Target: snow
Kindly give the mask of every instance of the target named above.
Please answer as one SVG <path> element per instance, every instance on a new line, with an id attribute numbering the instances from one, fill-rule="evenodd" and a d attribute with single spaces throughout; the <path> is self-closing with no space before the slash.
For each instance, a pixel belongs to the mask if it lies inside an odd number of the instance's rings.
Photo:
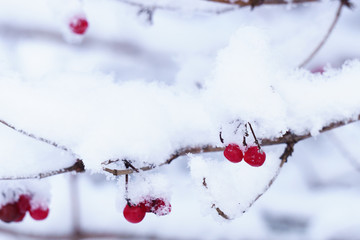
<path id="1" fill-rule="evenodd" d="M 198 186 L 198 191 L 203 193 L 203 206 L 219 220 L 219 217 L 216 211 L 210 207 L 214 204 L 219 208 L 231 219 L 241 216 L 252 204 L 255 198 L 261 193 L 265 191 L 268 184 L 277 172 L 279 168 L 280 162 L 279 155 L 281 155 L 281 150 L 279 151 L 271 152 L 267 152 L 266 160 L 263 166 L 259 168 L 250 166 L 243 161 L 237 164 L 232 163 L 228 161 L 216 161 L 216 159 L 207 158 L 205 159 L 200 156 L 190 156 L 190 160 L 189 164 L 192 178 Z M 204 177 L 207 187 L 204 187 Z"/>
<path id="2" fill-rule="evenodd" d="M 334 15 L 338 3 L 334 1 L 296 6 L 263 6 L 251 11 L 246 8 L 218 15 L 210 13 L 224 11 L 234 7 L 202 1 L 183 1 L 158 0 L 146 1 L 146 6 L 165 6 L 168 10 L 155 9 L 152 26 L 144 25 L 136 14 L 141 8 L 118 1 L 30 1 L 17 0 L 12 2 L 0 1 L 0 119 L 26 132 L 51 140 L 72 150 L 67 152 L 23 135 L 1 124 L 0 129 L 0 177 L 29 176 L 71 166 L 77 158 L 82 158 L 88 173 L 80 177 L 81 221 L 84 228 L 172 237 L 175 231 L 181 238 L 234 238 L 277 239 L 325 239 L 344 236 L 359 236 L 356 204 L 359 200 L 357 171 L 359 162 L 357 155 L 358 125 L 353 124 L 333 133 L 319 134 L 319 130 L 332 122 L 357 119 L 360 111 L 359 81 L 360 63 L 359 33 L 353 30 L 353 25 L 358 19 L 358 7 L 351 12 L 345 9 L 329 41 L 309 65 L 309 69 L 299 69 L 298 65 L 306 58 L 325 33 Z M 103 176 L 102 161 L 128 158 L 137 169 L 150 164 L 159 165 L 177 150 L 185 147 L 206 145 L 221 146 L 234 142 L 241 145 L 247 121 L 251 123 L 258 138 L 276 138 L 290 130 L 298 134 L 311 133 L 315 138 L 296 144 L 294 155 L 281 171 L 279 177 L 270 190 L 248 209 L 256 197 L 265 190 L 269 182 L 277 173 L 284 146 L 264 147 L 267 157 L 264 167 L 254 168 L 243 162 L 236 164 L 230 163 L 219 153 L 193 155 L 182 157 L 170 165 L 130 176 L 128 196 L 136 203 L 149 196 L 169 199 L 173 208 L 171 214 L 161 217 L 148 214 L 142 223 L 130 226 L 122 217 L 122 209 L 125 203 L 124 177 L 114 178 Z M 51 213 L 47 221 L 34 223 L 29 217 L 21 224 L 0 225 L 10 229 L 45 232 L 64 233 L 72 231 L 70 222 L 57 230 L 58 222 L 70 218 L 69 208 L 67 177 L 50 177 L 51 188 L 36 181 L 4 181 L 0 187 L 2 193 L 15 188 L 33 189 L 50 201 L 48 190 L 52 190 Z M 76 39 L 67 32 L 68 17 L 78 13 L 86 15 L 90 24 L 86 35 Z M 213 203 L 235 220 L 227 224 L 218 216 Z M 311 67 L 323 66 L 329 63 L 323 74 L 312 74 Z M 219 142 L 219 130 L 223 135 L 226 144 Z M 255 139 L 250 135 L 246 141 L 252 145 Z M 207 189 L 202 183 L 206 177 Z M 133 0 L 141 5 L 145 1 Z M 125 168 L 120 162 L 116 167 Z M 348 206 L 345 211 L 340 206 Z M 2 202 L 12 201 L 6 198 Z"/>
<path id="3" fill-rule="evenodd" d="M 263 33 L 254 27 L 245 27 L 238 30 L 231 39 L 229 45 L 218 53 L 213 71 L 202 90 L 188 93 L 183 90 L 179 90 L 173 85 L 137 80 L 121 82 L 110 75 L 82 73 L 49 73 L 37 80 L 7 77 L 0 79 L 0 108 L 3 120 L 29 132 L 42 136 L 69 147 L 84 161 L 87 169 L 95 171 L 102 171 L 101 162 L 111 159 L 132 159 L 140 163 L 160 164 L 172 153 L 183 147 L 209 144 L 218 145 L 217 134 L 220 126 L 234 120 L 254 123 L 259 138 L 272 138 L 280 136 L 289 129 L 297 133 L 305 133 L 309 131 L 315 135 L 323 127 L 332 122 L 355 118 L 360 110 L 357 104 L 360 99 L 354 86 L 358 85 L 357 77 L 360 72 L 360 63 L 356 60 L 345 63 L 342 70 L 330 70 L 323 74 L 312 75 L 309 71 L 301 69 L 289 70 L 280 68 L 273 56 Z M 29 72 L 29 76 L 35 77 L 41 74 Z M 303 92 L 307 94 L 306 102 L 303 98 Z"/>
<path id="4" fill-rule="evenodd" d="M 48 181 L 30 180 L 23 180 L 19 181 L 5 181 L 1 183 L 1 191 L 0 206 L 6 205 L 8 203 L 13 203 L 19 200 L 20 195 L 27 195 L 32 197 L 30 203 L 32 208 L 35 209 L 39 207 L 39 206 L 46 207 L 48 206 L 50 199 L 50 194 L 49 192 L 50 186 Z"/>

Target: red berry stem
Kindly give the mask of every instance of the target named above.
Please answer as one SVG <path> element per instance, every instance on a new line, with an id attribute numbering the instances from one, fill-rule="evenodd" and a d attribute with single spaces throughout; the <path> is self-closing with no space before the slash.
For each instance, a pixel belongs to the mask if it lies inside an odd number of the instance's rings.
<path id="1" fill-rule="evenodd" d="M 259 150 L 261 149 L 260 145 L 257 139 L 251 124 L 249 123 L 251 122 L 248 122 L 250 129 L 255 140 L 255 144 L 258 146 Z"/>
<path id="2" fill-rule="evenodd" d="M 127 202 L 127 203 L 130 207 L 130 199 L 128 197 L 128 187 L 129 177 L 127 173 L 125 176 L 125 198 Z"/>
<path id="3" fill-rule="evenodd" d="M 247 122 L 245 125 L 245 132 L 243 138 L 243 146 L 247 147 L 246 138 L 247 137 L 249 136 L 247 126 Z"/>
<path id="4" fill-rule="evenodd" d="M 219 136 L 221 143 L 225 144 L 224 143 L 224 139 L 222 137 L 222 131 L 219 132 Z"/>
<path id="5" fill-rule="evenodd" d="M 248 137 L 249 136 L 247 126 L 247 122 L 245 125 L 245 137 Z"/>
<path id="6" fill-rule="evenodd" d="M 241 122 L 240 122 L 234 131 L 235 136 L 237 134 L 239 127 L 240 129 L 241 123 Z"/>
<path id="7" fill-rule="evenodd" d="M 130 200 L 130 198 L 128 198 L 128 187 L 129 177 L 127 173 L 125 176 L 125 198 L 127 202 L 127 204 L 130 208 L 132 206 Z M 130 162 L 131 161 L 129 161 L 125 159 L 121 160 L 124 162 L 126 168 L 132 168 L 135 172 L 139 172 L 139 170 L 133 166 Z"/>

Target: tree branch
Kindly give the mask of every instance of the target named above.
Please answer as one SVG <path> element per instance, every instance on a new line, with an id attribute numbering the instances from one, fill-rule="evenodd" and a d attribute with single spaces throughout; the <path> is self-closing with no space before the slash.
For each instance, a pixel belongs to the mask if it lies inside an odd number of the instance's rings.
<path id="1" fill-rule="evenodd" d="M 41 137 L 35 135 L 24 130 L 16 128 L 16 127 L 1 119 L 0 118 L 0 123 L 7 127 L 16 131 L 28 137 L 32 138 L 36 140 L 47 144 L 64 151 L 69 152 L 72 156 L 76 156 L 76 155 L 72 150 L 65 146 L 60 145 L 57 143 L 48 139 Z"/>
<path id="2" fill-rule="evenodd" d="M 202 0 L 205 1 L 217 3 L 226 4 L 233 7 L 220 10 L 201 10 L 201 12 L 212 13 L 219 14 L 238 9 L 238 7 L 249 7 L 253 8 L 257 6 L 264 5 L 278 5 L 293 4 L 297 4 L 313 2 L 320 2 L 320 0 L 294 0 L 290 1 L 286 0 L 247 0 L 249 1 L 241 0 Z M 180 9 L 177 7 L 166 6 L 160 5 L 154 5 L 148 6 L 145 4 L 130 0 L 118 0 L 118 1 L 131 6 L 138 7 L 141 9 L 146 9 L 150 7 L 153 9 L 156 9 L 172 11 L 177 11 Z"/>
<path id="3" fill-rule="evenodd" d="M 277 170 L 275 174 L 269 182 L 267 186 L 265 187 L 264 191 L 257 196 L 250 204 L 248 208 L 249 208 L 265 193 L 272 185 L 277 178 L 283 166 L 287 161 L 288 159 L 292 154 L 294 150 L 294 144 L 295 146 L 296 142 L 289 142 L 286 147 L 283 153 L 280 157 L 281 163 L 280 161 L 279 167 Z"/>
<path id="4" fill-rule="evenodd" d="M 153 10 L 161 10 L 172 11 L 176 11 L 180 10 L 179 7 L 175 7 L 169 6 L 160 5 L 156 4 L 148 5 L 134 1 L 130 0 L 118 0 L 118 1 L 128 5 L 140 8 L 140 10 L 144 9 L 148 9 L 150 8 Z M 233 6 L 230 7 L 225 9 L 219 10 L 212 10 L 208 9 L 204 10 L 201 10 L 201 12 L 213 14 L 219 14 L 234 10 L 237 9 Z M 206 1 L 208 0 L 204 0 Z"/>
<path id="5" fill-rule="evenodd" d="M 230 220 L 230 217 L 226 214 L 218 207 L 217 208 L 215 204 L 212 204 L 211 208 L 213 208 L 217 211 L 218 215 L 227 220 Z M 202 183 L 205 188 L 208 189 L 208 186 L 206 182 L 206 178 L 204 176 L 203 181 L 203 183 Z"/>
<path id="6" fill-rule="evenodd" d="M 189 147 L 183 148 L 177 151 L 173 154 L 165 161 L 157 166 L 151 165 L 139 168 L 140 172 L 143 171 L 148 171 L 153 169 L 159 167 L 169 164 L 178 157 L 183 156 L 189 154 L 193 154 L 204 153 L 225 151 L 225 147 L 221 147 L 209 145 L 203 145 L 205 146 Z M 278 138 L 271 139 L 265 138 L 260 141 L 262 146 L 267 146 L 281 144 L 293 144 L 311 137 L 310 132 L 302 135 L 298 135 L 293 133 L 289 130 L 282 136 Z M 119 159 L 116 160 L 109 160 L 102 163 L 103 167 L 104 165 L 103 170 L 116 176 L 119 176 L 127 174 L 133 174 L 135 171 L 132 169 L 112 169 L 104 166 L 119 161 Z M 333 122 L 324 127 L 319 131 L 320 133 L 334 129 L 360 120 L 360 115 L 355 119 Z M 283 159 L 289 157 L 285 155 L 280 158 Z"/>
<path id="7" fill-rule="evenodd" d="M 341 13 L 342 7 L 346 5 L 345 1 L 341 0 L 334 19 L 327 32 L 321 41 L 318 45 L 313 51 L 299 66 L 300 68 L 304 67 L 307 63 L 311 61 L 311 60 L 318 52 L 323 46 L 328 39 L 330 35 L 333 31 L 339 19 Z M 348 4 L 350 4 L 349 2 Z"/>
<path id="8" fill-rule="evenodd" d="M 277 170 L 275 174 L 266 186 L 264 190 L 256 196 L 254 200 L 249 204 L 248 208 L 249 208 L 266 192 L 272 185 L 277 178 L 285 162 L 287 162 L 288 156 L 289 158 L 292 154 L 294 150 L 294 144 L 295 146 L 296 142 L 289 142 L 286 147 L 283 153 L 280 157 L 281 161 Z M 227 220 L 231 220 L 231 218 L 218 207 L 214 204 L 210 207 L 215 208 L 215 209 L 221 217 Z M 203 181 L 203 183 L 202 183 L 205 188 L 208 189 L 208 186 L 206 182 L 206 178 L 204 176 Z"/>
<path id="9" fill-rule="evenodd" d="M 238 0 L 234 1 L 230 0 L 207 0 L 205 1 L 215 2 L 233 5 L 237 5 L 241 7 L 251 6 L 251 7 L 263 5 L 272 5 L 291 4 L 297 4 L 311 2 L 320 2 L 320 0 L 294 0 L 290 1 L 284 0 L 261 0 L 263 1 L 255 0 L 250 0 L 246 1 L 242 0 Z"/>
<path id="10" fill-rule="evenodd" d="M 4 177 L 0 177 L 0 180 L 15 180 L 34 179 L 41 179 L 49 177 L 56 175 L 65 173 L 69 172 L 73 172 L 80 173 L 85 171 L 85 167 L 83 161 L 80 159 L 76 159 L 76 161 L 72 166 L 57 170 L 50 171 L 42 173 L 26 176 L 18 176 Z"/>

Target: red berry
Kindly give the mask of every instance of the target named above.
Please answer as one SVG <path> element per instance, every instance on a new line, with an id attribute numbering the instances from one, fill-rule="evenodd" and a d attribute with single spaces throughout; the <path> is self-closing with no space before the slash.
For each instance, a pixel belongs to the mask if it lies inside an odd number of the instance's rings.
<path id="1" fill-rule="evenodd" d="M 151 212 L 159 216 L 163 216 L 169 214 L 171 211 L 171 205 L 170 203 L 158 198 L 158 199 L 153 200 Z"/>
<path id="2" fill-rule="evenodd" d="M 145 212 L 151 212 L 152 206 L 152 201 L 146 200 L 145 200 L 142 202 L 138 204 L 142 206 L 141 207 L 145 209 Z"/>
<path id="3" fill-rule="evenodd" d="M 49 213 L 49 208 L 46 207 L 46 208 L 39 207 L 34 209 L 31 208 L 29 212 L 31 217 L 35 220 L 42 220 L 46 219 Z"/>
<path id="4" fill-rule="evenodd" d="M 318 73 L 323 74 L 325 71 L 323 66 L 319 66 L 311 70 L 311 73 Z"/>
<path id="5" fill-rule="evenodd" d="M 233 143 L 226 146 L 226 147 L 224 151 L 224 156 L 231 162 L 236 163 L 240 162 L 243 158 L 243 153 L 238 145 Z"/>
<path id="6" fill-rule="evenodd" d="M 1 207 L 0 212 L 0 219 L 5 222 L 8 223 L 17 220 L 21 215 L 21 213 L 20 213 L 16 203 L 7 203 L 7 204 Z"/>
<path id="7" fill-rule="evenodd" d="M 26 211 L 29 211 L 31 207 L 30 204 L 31 197 L 28 195 L 21 194 L 17 202 L 17 205 L 19 209 L 20 213 L 26 213 Z"/>
<path id="8" fill-rule="evenodd" d="M 146 208 L 141 204 L 140 204 L 133 206 L 129 206 L 127 203 L 123 211 L 123 214 L 126 220 L 132 223 L 137 223 L 141 222 L 144 218 L 146 213 Z"/>
<path id="9" fill-rule="evenodd" d="M 265 152 L 264 152 L 256 146 L 251 146 L 245 151 L 244 160 L 245 162 L 254 167 L 257 167 L 262 166 L 265 161 L 266 156 Z"/>
<path id="10" fill-rule="evenodd" d="M 83 17 L 75 16 L 70 20 L 69 25 L 70 28 L 73 33 L 81 35 L 85 33 L 88 27 L 88 23 L 87 19 Z"/>
<path id="11" fill-rule="evenodd" d="M 26 214 L 26 212 L 22 213 L 20 213 L 20 216 L 15 220 L 13 221 L 16 222 L 21 222 L 24 218 Z"/>

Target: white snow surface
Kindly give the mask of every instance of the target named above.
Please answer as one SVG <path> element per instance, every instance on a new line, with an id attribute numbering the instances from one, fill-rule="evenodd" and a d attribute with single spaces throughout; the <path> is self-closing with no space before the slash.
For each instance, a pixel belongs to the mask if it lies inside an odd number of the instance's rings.
<path id="1" fill-rule="evenodd" d="M 219 145 L 217 134 L 221 125 L 237 120 L 253 123 L 258 138 L 272 138 L 280 136 L 289 129 L 300 134 L 308 132 L 315 134 L 324 126 L 334 121 L 349 120 L 358 116 L 360 96 L 357 91 L 360 62 L 356 60 L 346 62 L 341 70 L 329 70 L 323 75 L 311 73 L 303 69 L 287 69 L 280 66 L 270 48 L 265 33 L 254 27 L 242 27 L 234 34 L 228 46 L 220 51 L 216 59 L 213 71 L 209 67 L 209 75 L 204 88 L 196 92 L 188 92 L 176 89 L 176 85 L 169 85 L 141 80 L 121 81 L 109 75 L 88 73 L 63 73 L 51 74 L 39 79 L 31 81 L 18 76 L 2 75 L 0 82 L 0 110 L 2 119 L 18 128 L 69 147 L 84 161 L 87 169 L 101 172 L 101 162 L 111 159 L 131 159 L 135 161 L 156 164 L 163 162 L 170 154 L 183 147 L 205 144 Z"/>
<path id="2" fill-rule="evenodd" d="M 263 166 L 259 167 L 252 167 L 243 161 L 236 164 L 230 162 L 224 159 L 224 161 L 217 161 L 214 159 L 191 155 L 189 164 L 192 178 L 198 187 L 198 192 L 200 192 L 203 200 L 202 201 L 203 212 L 208 212 L 212 214 L 216 220 L 221 219 L 214 208 L 216 207 L 220 209 L 232 220 L 242 215 L 254 202 L 257 197 L 262 193 L 266 191 L 269 183 L 276 175 L 279 169 L 280 161 L 278 157 L 281 153 L 278 148 L 277 151 L 266 152 L 266 160 Z"/>
<path id="3" fill-rule="evenodd" d="M 269 191 L 248 210 L 255 197 L 262 193 L 277 171 L 283 146 L 264 147 L 268 159 L 261 168 L 250 167 L 244 161 L 238 164 L 229 163 L 221 153 L 193 155 L 179 158 L 170 165 L 131 176 L 128 196 L 136 203 L 149 196 L 167 199 L 172 203 L 172 213 L 165 217 L 149 215 L 137 226 L 124 221 L 121 211 L 126 202 L 123 177 L 116 179 L 95 174 L 79 176 L 80 218 L 83 229 L 136 234 L 139 238 L 149 236 L 209 239 L 355 239 L 359 236 L 359 195 L 358 124 L 317 136 L 322 127 L 336 121 L 356 119 L 360 112 L 359 78 L 360 74 L 360 32 L 355 30 L 360 17 L 358 7 L 351 11 L 345 8 L 333 33 L 323 48 L 308 65 L 309 69 L 327 66 L 324 75 L 297 67 L 310 53 L 326 32 L 338 5 L 337 0 L 313 4 L 278 6 L 263 6 L 251 11 L 247 8 L 218 15 L 210 12 L 222 12 L 234 7 L 205 1 L 132 0 L 147 7 L 165 6 L 154 11 L 153 25 L 145 27 L 137 13 L 143 8 L 118 0 L 50 1 L 0 0 L 0 119 L 26 132 L 48 139 L 72 150 L 67 152 L 24 135 L 0 124 L 0 177 L 29 176 L 70 166 L 76 158 L 82 158 L 89 173 L 102 172 L 102 161 L 127 158 L 137 167 L 163 163 L 172 153 L 183 147 L 204 145 L 223 146 L 219 140 L 219 130 L 223 133 L 225 144 L 235 142 L 241 145 L 245 122 L 251 122 L 258 139 L 279 137 L 289 129 L 298 134 L 310 133 L 316 137 L 296 144 L 294 153 Z M 60 176 L 51 177 L 52 188 L 44 181 L 2 181 L 1 192 L 14 192 L 32 191 L 50 203 L 51 214 L 44 222 L 35 222 L 27 217 L 23 223 L 6 225 L 0 222 L 0 227 L 22 231 L 61 234 L 72 231 L 74 209 L 73 192 L 68 193 L 74 182 Z M 67 21 L 74 14 L 83 14 L 88 18 L 90 26 L 85 36 L 75 37 L 68 32 Z M 218 206 L 234 220 L 223 225 L 212 204 Z M 14 200 L 3 196 L 0 204 Z M 205 176 L 209 189 L 202 185 Z M 251 144 L 254 140 L 251 134 L 247 142 Z"/>

